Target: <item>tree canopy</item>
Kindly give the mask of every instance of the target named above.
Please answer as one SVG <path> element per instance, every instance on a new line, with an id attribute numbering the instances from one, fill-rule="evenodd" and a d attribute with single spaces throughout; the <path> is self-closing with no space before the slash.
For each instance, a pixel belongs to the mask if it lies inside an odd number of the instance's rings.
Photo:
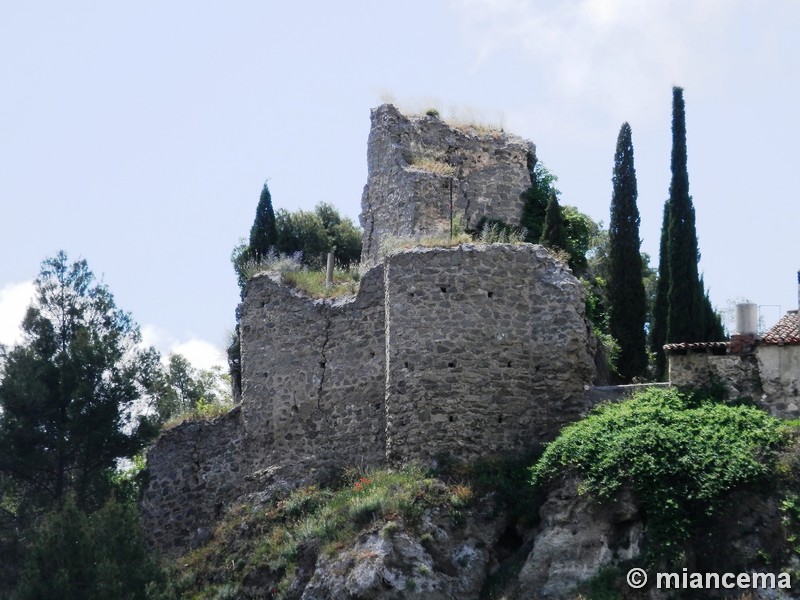
<path id="1" fill-rule="evenodd" d="M 140 341 L 139 331 L 129 314 L 117 308 L 113 296 L 105 285 L 96 281 L 85 260 L 70 262 L 63 251 L 43 262 L 35 283 L 36 298 L 23 320 L 24 342 L 4 352 L 0 388 L 0 473 L 14 481 L 23 503 L 45 508 L 58 503 L 71 491 L 80 506 L 96 506 L 104 500 L 108 492 L 109 475 L 118 458 L 134 456 L 154 430 L 145 418 L 132 419 L 133 405 L 143 397 L 143 352 L 136 347 Z"/>

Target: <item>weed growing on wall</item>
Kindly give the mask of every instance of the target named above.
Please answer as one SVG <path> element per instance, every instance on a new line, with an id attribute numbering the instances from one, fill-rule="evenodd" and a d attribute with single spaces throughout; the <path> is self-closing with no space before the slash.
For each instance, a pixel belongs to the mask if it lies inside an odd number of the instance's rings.
<path id="1" fill-rule="evenodd" d="M 721 507 L 728 493 L 736 488 L 762 480 L 773 472 L 778 448 L 785 439 L 780 421 L 752 407 L 723 405 L 695 395 L 685 395 L 673 389 L 654 388 L 637 394 L 627 402 L 601 405 L 586 419 L 565 428 L 557 439 L 548 446 L 541 458 L 531 469 L 532 482 L 540 486 L 567 471 L 574 471 L 582 477 L 580 491 L 594 495 L 600 500 L 609 499 L 623 486 L 631 486 L 641 502 L 647 523 L 648 559 L 653 563 L 680 564 L 684 557 L 684 545 L 696 527 Z"/>

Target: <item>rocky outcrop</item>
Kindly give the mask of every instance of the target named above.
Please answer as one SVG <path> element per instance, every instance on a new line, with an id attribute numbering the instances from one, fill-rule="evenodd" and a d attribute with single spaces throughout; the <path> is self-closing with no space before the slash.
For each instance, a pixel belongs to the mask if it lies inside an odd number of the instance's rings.
<path id="1" fill-rule="evenodd" d="M 563 599 L 573 598 L 575 587 L 593 577 L 602 567 L 638 557 L 642 543 L 643 525 L 636 500 L 629 491 L 622 491 L 614 501 L 599 504 L 587 495 L 578 495 L 578 478 L 569 478 L 551 492 L 540 509 L 541 526 L 535 538 L 533 549 L 519 575 L 520 597 Z"/>
<path id="2" fill-rule="evenodd" d="M 503 524 L 503 518 L 485 519 L 469 519 L 463 526 L 455 525 L 449 515 L 440 511 L 429 511 L 424 516 L 419 532 L 410 532 L 396 522 L 389 522 L 380 529 L 360 536 L 353 546 L 332 557 L 323 555 L 318 558 L 312 575 L 301 595 L 303 600 L 326 600 L 332 598 L 357 598 L 361 600 L 396 600 L 410 598 L 419 598 L 431 600 L 469 600 L 479 597 L 491 565 L 493 548 L 499 539 Z"/>

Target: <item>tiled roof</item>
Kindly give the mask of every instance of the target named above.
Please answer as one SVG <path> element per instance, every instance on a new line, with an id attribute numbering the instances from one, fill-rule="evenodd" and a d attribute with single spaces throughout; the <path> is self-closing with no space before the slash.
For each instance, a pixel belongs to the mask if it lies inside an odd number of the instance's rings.
<path id="1" fill-rule="evenodd" d="M 685 342 L 683 343 L 675 343 L 667 344 L 663 347 L 665 351 L 669 352 L 674 351 L 690 351 L 695 352 L 713 350 L 722 351 L 727 350 L 730 342 L 701 342 L 689 343 Z"/>
<path id="2" fill-rule="evenodd" d="M 760 340 L 761 344 L 775 345 L 792 344 L 800 344 L 800 334 L 798 331 L 799 318 L 798 320 L 798 310 L 790 311 L 779 320 L 777 324 L 770 329 Z"/>

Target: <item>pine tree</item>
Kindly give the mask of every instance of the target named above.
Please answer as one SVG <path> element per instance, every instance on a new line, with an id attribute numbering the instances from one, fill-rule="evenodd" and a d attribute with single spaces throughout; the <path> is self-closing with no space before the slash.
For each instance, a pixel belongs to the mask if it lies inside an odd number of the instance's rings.
<path id="1" fill-rule="evenodd" d="M 22 325 L 25 341 L 0 355 L 4 376 L 0 384 L 0 472 L 16 482 L 27 505 L 48 507 L 61 501 L 72 491 L 81 507 L 98 505 L 108 494 L 109 478 L 118 458 L 132 456 L 138 452 L 153 432 L 147 420 L 141 417 L 137 423 L 126 423 L 129 412 L 143 394 L 138 383 L 144 378 L 142 352 L 136 349 L 141 334 L 129 314 L 118 309 L 108 288 L 96 282 L 85 260 L 69 264 L 65 252 L 59 252 L 56 257 L 45 260 L 36 282 L 37 298 L 27 312 Z"/>
<path id="2" fill-rule="evenodd" d="M 610 246 L 610 276 L 608 284 L 608 294 L 610 306 L 610 333 L 617 340 L 620 349 L 617 361 L 617 373 L 627 382 L 646 373 L 647 365 L 645 323 L 647 310 L 646 297 L 642 276 L 642 264 L 639 233 L 640 217 L 636 201 L 638 194 L 630 126 L 627 122 L 622 125 L 619 133 L 615 155 L 609 236 Z"/>
<path id="3" fill-rule="evenodd" d="M 666 343 L 668 311 L 669 273 L 669 240 L 668 236 L 669 230 L 669 200 L 664 205 L 660 243 L 657 288 L 653 311 L 651 334 L 651 350 L 654 354 L 656 359 L 655 368 L 655 379 L 659 381 L 665 379 L 666 363 L 666 358 L 663 347 Z"/>
<path id="4" fill-rule="evenodd" d="M 272 205 L 270 193 L 266 181 L 263 186 L 259 201 L 257 206 L 255 219 L 250 232 L 249 245 L 249 251 L 251 258 L 258 260 L 269 253 L 270 248 L 274 248 L 277 243 L 277 234 L 275 214 Z"/>
<path id="5" fill-rule="evenodd" d="M 562 212 L 558 202 L 556 193 L 552 190 L 547 206 L 543 228 L 540 243 L 550 248 L 558 250 L 566 251 L 568 246 L 564 226 L 564 222 Z"/>

